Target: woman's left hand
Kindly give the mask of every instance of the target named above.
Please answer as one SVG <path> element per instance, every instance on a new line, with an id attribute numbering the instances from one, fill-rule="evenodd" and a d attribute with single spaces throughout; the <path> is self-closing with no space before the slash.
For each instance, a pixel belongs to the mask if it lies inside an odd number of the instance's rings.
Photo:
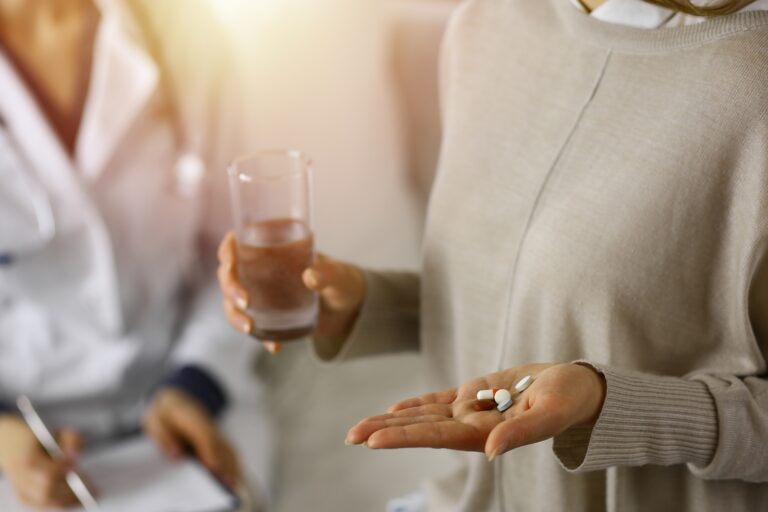
<path id="1" fill-rule="evenodd" d="M 389 408 L 388 414 L 366 418 L 348 431 L 347 444 L 366 443 L 369 448 L 382 449 L 413 447 L 443 448 L 468 451 L 484 451 L 490 460 L 511 449 L 545 440 L 560 434 L 573 426 L 594 424 L 602 409 L 606 385 L 603 377 L 589 366 L 568 363 L 564 364 L 531 364 L 509 369 L 469 381 L 460 387 L 402 401 Z M 476 400 L 478 390 L 504 387 L 512 393 L 514 405 L 502 414 L 493 400 Z M 514 385 L 527 374 L 533 376 L 533 382 L 528 389 L 517 396 Z"/>

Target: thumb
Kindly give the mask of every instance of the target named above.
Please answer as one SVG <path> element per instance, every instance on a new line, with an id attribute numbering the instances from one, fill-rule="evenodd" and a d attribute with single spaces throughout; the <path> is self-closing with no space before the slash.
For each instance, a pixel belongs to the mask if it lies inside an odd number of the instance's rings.
<path id="1" fill-rule="evenodd" d="M 78 459 L 83 447 L 83 440 L 81 434 L 74 430 L 70 429 L 63 429 L 59 434 L 59 443 L 67 458 L 71 462 L 76 462 Z"/>
<path id="2" fill-rule="evenodd" d="M 325 306 L 333 311 L 347 311 L 355 309 L 362 303 L 366 292 L 365 281 L 361 271 L 355 267 L 321 255 L 313 266 L 305 270 L 302 277 L 306 286 L 310 289 L 318 292 Z"/>
<path id="3" fill-rule="evenodd" d="M 496 457 L 512 449 L 546 440 L 565 430 L 566 426 L 561 413 L 546 407 L 534 407 L 497 425 L 490 433 L 485 444 L 485 452 L 490 462 Z"/>

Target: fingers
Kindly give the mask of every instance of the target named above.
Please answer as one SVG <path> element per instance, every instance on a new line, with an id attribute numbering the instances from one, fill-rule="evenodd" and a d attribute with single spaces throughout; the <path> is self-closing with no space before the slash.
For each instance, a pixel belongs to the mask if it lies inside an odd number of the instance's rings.
<path id="1" fill-rule="evenodd" d="M 226 440 L 222 439 L 220 445 L 222 452 L 222 480 L 232 489 L 236 488 L 239 483 L 242 482 L 242 473 L 238 459 L 234 450 Z"/>
<path id="2" fill-rule="evenodd" d="M 390 415 L 387 417 L 381 417 L 369 418 L 359 423 L 349 431 L 346 440 L 346 444 L 360 444 L 368 441 L 372 435 L 383 430 L 394 427 L 401 427 L 425 423 L 437 423 L 451 418 L 444 415 L 434 415 L 403 417 L 398 417 Z"/>
<path id="3" fill-rule="evenodd" d="M 431 403 L 420 406 L 413 407 L 389 413 L 370 417 L 365 419 L 360 422 L 372 420 L 385 419 L 396 417 L 412 417 L 419 416 L 440 415 L 448 418 L 453 417 L 453 410 L 451 404 L 443 404 Z"/>
<path id="4" fill-rule="evenodd" d="M 485 452 L 489 460 L 493 460 L 496 456 L 518 447 L 543 441 L 557 435 L 568 427 L 567 419 L 560 409 L 543 406 L 531 408 L 504 421 L 495 427 L 489 435 L 485 444 Z"/>
<path id="5" fill-rule="evenodd" d="M 240 469 L 234 452 L 227 441 L 222 436 L 211 420 L 197 420 L 177 424 L 178 429 L 191 445 L 194 451 L 204 465 L 228 484 L 234 488 L 240 477 Z"/>
<path id="6" fill-rule="evenodd" d="M 70 462 L 74 462 L 78 460 L 80 452 L 82 451 L 83 443 L 82 437 L 78 432 L 71 429 L 64 429 L 59 434 L 59 443 L 67 458 Z"/>
<path id="7" fill-rule="evenodd" d="M 25 460 L 23 468 L 19 474 L 15 475 L 15 486 L 21 498 L 27 503 L 36 507 L 65 507 L 77 505 L 77 500 L 66 482 L 66 475 L 70 468 L 66 462 L 55 462 L 42 452 L 42 451 L 33 453 Z"/>
<path id="8" fill-rule="evenodd" d="M 168 427 L 159 414 L 150 414 L 145 418 L 144 427 L 146 432 L 155 442 L 164 453 L 169 457 L 175 459 L 181 456 L 183 451 L 181 443 L 176 434 Z"/>
<path id="9" fill-rule="evenodd" d="M 322 255 L 313 266 L 305 270 L 302 276 L 305 286 L 311 290 L 318 292 L 325 306 L 332 311 L 347 311 L 357 309 L 363 301 L 366 292 L 365 281 L 361 272 L 356 267 L 333 260 Z"/>
<path id="10" fill-rule="evenodd" d="M 220 473 L 223 469 L 222 455 L 219 436 L 217 431 L 210 421 L 199 418 L 193 421 L 178 422 L 176 426 L 181 435 L 190 443 L 195 453 L 208 468 L 216 473 Z"/>
<path id="11" fill-rule="evenodd" d="M 483 445 L 484 436 L 477 430 L 465 424 L 449 419 L 444 419 L 437 421 L 420 421 L 416 418 L 402 418 L 401 421 L 412 420 L 410 424 L 391 426 L 375 432 L 368 437 L 367 444 L 369 448 L 378 449 L 390 449 L 411 447 L 416 448 L 441 448 L 457 450 L 476 450 Z"/>
<path id="12" fill-rule="evenodd" d="M 278 354 L 282 351 L 283 345 L 281 342 L 273 341 L 264 341 L 263 344 L 267 351 L 274 355 Z"/>
<path id="13" fill-rule="evenodd" d="M 238 309 L 244 310 L 248 307 L 249 297 L 247 292 L 244 287 L 240 284 L 237 273 L 237 259 L 236 238 L 233 232 L 229 232 L 221 243 L 218 250 L 219 264 L 217 275 L 221 290 L 225 297 L 236 305 Z"/>
<path id="14" fill-rule="evenodd" d="M 224 307 L 227 319 L 231 326 L 237 330 L 249 336 L 253 335 L 255 328 L 254 322 L 246 312 L 249 305 L 250 298 L 245 288 L 240 284 L 237 274 L 237 242 L 234 233 L 229 232 L 222 241 L 218 249 L 219 267 L 217 271 L 217 275 L 221 290 L 225 298 Z M 265 348 L 272 354 L 278 354 L 282 348 L 282 343 L 269 341 L 264 343 Z"/>
<path id="15" fill-rule="evenodd" d="M 229 300 L 225 300 L 224 306 L 227 319 L 231 326 L 247 335 L 251 335 L 254 329 L 254 324 L 250 317 L 236 307 L 234 303 Z"/>
<path id="16" fill-rule="evenodd" d="M 457 398 L 457 389 L 455 388 L 433 393 L 426 394 L 419 397 L 404 400 L 393 405 L 388 408 L 388 412 L 392 413 L 406 409 L 434 403 L 439 404 L 452 404 Z"/>
<path id="17" fill-rule="evenodd" d="M 181 454 L 181 447 L 188 444 L 203 464 L 211 471 L 228 483 L 234 485 L 240 474 L 239 465 L 233 451 L 228 443 L 222 436 L 209 414 L 192 398 L 176 391 L 165 391 L 170 398 L 161 403 L 150 412 L 145 421 L 145 428 L 165 451 L 171 455 L 177 450 Z"/>

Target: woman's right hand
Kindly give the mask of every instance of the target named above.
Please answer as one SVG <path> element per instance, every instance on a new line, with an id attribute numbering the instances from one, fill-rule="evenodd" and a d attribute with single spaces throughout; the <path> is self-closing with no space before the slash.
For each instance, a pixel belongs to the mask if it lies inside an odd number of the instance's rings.
<path id="1" fill-rule="evenodd" d="M 76 432 L 69 430 L 61 432 L 58 441 L 69 459 L 65 461 L 54 461 L 48 456 L 24 421 L 15 415 L 1 415 L 0 420 L 0 468 L 7 476 L 16 493 L 24 503 L 33 507 L 46 508 L 61 508 L 79 505 L 78 501 L 66 482 L 66 474 L 72 467 L 81 448 L 81 438 Z"/>
<path id="2" fill-rule="evenodd" d="M 351 331 L 366 296 L 366 285 L 362 272 L 355 266 L 340 262 L 323 255 L 318 255 L 317 261 L 310 267 L 305 270 L 302 276 L 305 286 L 319 294 L 320 302 L 320 313 L 317 326 L 313 334 L 319 349 L 326 356 L 331 357 L 338 352 Z M 225 309 L 229 323 L 236 329 L 251 335 L 255 328 L 254 320 L 246 313 L 250 297 L 238 279 L 237 270 L 237 242 L 234 233 L 229 232 L 220 245 L 218 253 L 219 262 L 218 279 L 225 298 Z M 279 342 L 264 340 L 267 350 L 273 353 L 279 352 L 281 346 Z"/>

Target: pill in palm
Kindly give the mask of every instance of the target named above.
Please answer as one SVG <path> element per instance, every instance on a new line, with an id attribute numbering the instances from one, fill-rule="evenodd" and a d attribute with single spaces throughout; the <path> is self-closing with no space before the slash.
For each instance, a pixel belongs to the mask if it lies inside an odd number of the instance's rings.
<path id="1" fill-rule="evenodd" d="M 531 375 L 527 375 L 519 380 L 515 385 L 515 390 L 519 393 L 524 392 L 532 383 L 533 379 Z"/>
<path id="2" fill-rule="evenodd" d="M 494 395 L 494 391 L 491 389 L 487 389 L 485 390 L 481 390 L 477 392 L 477 400 L 492 400 Z"/>
<path id="3" fill-rule="evenodd" d="M 494 400 L 494 394 L 502 388 L 493 388 L 491 389 L 487 389 L 478 391 L 476 397 L 477 395 L 477 400 Z"/>
<path id="4" fill-rule="evenodd" d="M 512 407 L 513 403 L 514 403 L 512 399 L 510 399 L 505 402 L 499 405 L 498 405 L 497 409 L 502 413 Z"/>
<path id="5" fill-rule="evenodd" d="M 494 395 L 494 399 L 496 403 L 500 405 L 505 403 L 511 399 L 511 394 L 509 390 L 505 389 L 499 389 Z"/>

